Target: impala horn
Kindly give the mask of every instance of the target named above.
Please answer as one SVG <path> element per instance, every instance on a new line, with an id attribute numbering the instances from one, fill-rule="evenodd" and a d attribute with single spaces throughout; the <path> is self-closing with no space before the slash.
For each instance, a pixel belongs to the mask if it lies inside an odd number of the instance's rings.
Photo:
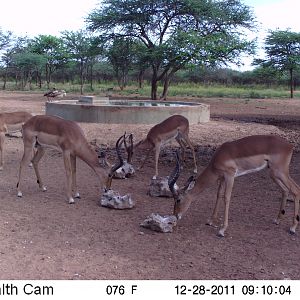
<path id="1" fill-rule="evenodd" d="M 176 162 L 176 166 L 175 168 L 170 175 L 168 179 L 168 182 L 169 188 L 174 198 L 175 202 L 180 202 L 180 200 L 179 193 L 175 190 L 174 186 L 180 175 L 180 161 L 178 151 L 175 152 Z"/>
<path id="2" fill-rule="evenodd" d="M 126 138 L 124 133 L 124 146 L 126 150 L 127 154 L 127 162 L 130 163 L 131 163 L 132 158 L 133 154 L 133 135 L 132 133 L 128 135 L 127 138 Z M 129 147 L 127 144 L 126 140 L 128 137 L 129 143 Z"/>
<path id="3" fill-rule="evenodd" d="M 119 161 L 119 162 L 114 165 L 113 166 L 110 171 L 108 175 L 107 181 L 106 184 L 106 190 L 109 190 L 111 187 L 113 175 L 117 169 L 118 170 L 121 166 L 122 167 L 124 163 L 124 161 L 121 154 L 120 149 L 121 144 L 123 143 L 125 138 L 125 134 L 124 134 L 117 140 L 116 145 L 116 150 Z M 123 138 L 123 140 L 120 144 L 120 142 Z"/>

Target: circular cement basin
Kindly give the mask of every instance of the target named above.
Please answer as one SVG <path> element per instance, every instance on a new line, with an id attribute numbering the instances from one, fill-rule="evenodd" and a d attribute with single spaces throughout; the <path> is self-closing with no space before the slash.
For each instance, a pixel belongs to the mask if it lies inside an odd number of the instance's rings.
<path id="1" fill-rule="evenodd" d="M 195 124 L 208 122 L 210 118 L 210 105 L 188 102 L 146 101 L 124 100 L 110 100 L 107 98 L 95 98 L 90 96 L 86 96 L 78 100 L 65 100 L 49 102 L 46 102 L 46 114 L 59 116 L 65 119 L 81 122 L 116 124 L 156 124 L 175 114 L 179 114 L 184 116 L 189 120 L 190 124 Z"/>

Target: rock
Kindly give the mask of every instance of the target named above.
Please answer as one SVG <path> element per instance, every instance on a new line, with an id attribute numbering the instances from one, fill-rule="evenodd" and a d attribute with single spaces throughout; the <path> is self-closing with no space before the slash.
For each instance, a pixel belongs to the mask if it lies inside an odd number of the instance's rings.
<path id="1" fill-rule="evenodd" d="M 100 200 L 100 205 L 103 206 L 110 208 L 119 209 L 130 209 L 134 207 L 135 206 L 135 202 L 134 202 L 129 194 L 122 196 L 121 197 L 119 193 L 112 190 L 107 190 L 109 191 L 104 192 Z"/>
<path id="2" fill-rule="evenodd" d="M 154 231 L 166 233 L 171 232 L 173 231 L 173 227 L 176 226 L 177 222 L 177 218 L 173 215 L 167 216 L 162 216 L 158 214 L 152 213 L 151 215 L 146 217 L 146 219 L 139 225 L 143 227 L 150 229 Z"/>
<path id="3" fill-rule="evenodd" d="M 113 176 L 113 178 L 118 179 L 123 179 L 128 178 L 134 176 L 135 172 L 135 171 L 132 165 L 125 160 L 123 166 L 116 170 Z"/>
<path id="4" fill-rule="evenodd" d="M 173 197 L 168 185 L 168 177 L 159 177 L 155 179 L 152 178 L 150 182 L 148 194 L 153 197 Z M 175 190 L 178 190 L 178 187 L 176 183 L 175 184 L 174 186 Z"/>

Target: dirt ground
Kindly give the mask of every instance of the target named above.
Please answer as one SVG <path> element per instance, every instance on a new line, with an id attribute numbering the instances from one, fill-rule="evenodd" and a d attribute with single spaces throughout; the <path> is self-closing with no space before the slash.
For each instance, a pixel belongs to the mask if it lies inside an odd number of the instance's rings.
<path id="1" fill-rule="evenodd" d="M 193 202 L 188 212 L 172 233 L 158 233 L 140 227 L 140 223 L 153 212 L 165 215 L 172 213 L 173 201 L 167 198 L 151 198 L 147 193 L 150 178 L 154 174 L 153 155 L 134 178 L 113 181 L 113 188 L 123 194 L 130 193 L 136 202 L 135 209 L 121 211 L 104 208 L 99 205 L 100 189 L 93 171 L 82 161 L 78 162 L 78 183 L 82 198 L 73 205 L 68 204 L 65 193 L 66 179 L 61 154 L 53 149 L 48 151 L 40 163 L 40 172 L 49 191 L 43 192 L 38 189 L 33 169 L 29 167 L 24 171 L 23 198 L 17 198 L 16 187 L 18 169 L 23 150 L 23 143 L 20 137 L 7 137 L 5 143 L 5 160 L 4 169 L 1 173 L 0 198 L 0 230 L 1 234 L 0 255 L 0 279 L 212 279 L 300 279 L 300 262 L 299 258 L 300 240 L 299 232 L 293 236 L 287 232 L 292 220 L 293 203 L 289 201 L 284 220 L 277 226 L 271 222 L 278 212 L 281 193 L 265 171 L 236 178 L 230 209 L 229 227 L 224 238 L 216 237 L 217 229 L 204 225 L 210 215 L 216 198 L 216 186 L 209 188 Z M 271 100 L 201 99 L 211 105 L 211 119 L 209 123 L 191 126 L 190 137 L 196 148 L 197 159 L 200 171 L 204 168 L 217 146 L 226 141 L 253 134 L 277 134 L 286 138 L 296 146 L 291 166 L 291 176 L 300 184 L 300 155 L 299 151 L 300 139 L 300 100 Z M 145 136 L 151 125 L 121 125 L 81 124 L 89 141 L 96 140 L 109 150 L 113 147 L 116 140 L 125 131 L 133 133 L 136 141 Z M 28 110 L 38 114 L 44 114 L 45 100 L 41 94 L 16 93 L 0 92 L 0 111 Z M 168 175 L 175 164 L 169 150 L 178 146 L 173 144 L 160 154 L 159 169 L 161 175 Z M 192 159 L 190 154 L 178 184 L 185 182 L 192 170 Z M 143 155 L 139 151 L 133 160 L 136 166 Z M 114 159 L 114 151 L 110 150 L 110 158 Z M 220 212 L 220 225 L 223 216 Z"/>

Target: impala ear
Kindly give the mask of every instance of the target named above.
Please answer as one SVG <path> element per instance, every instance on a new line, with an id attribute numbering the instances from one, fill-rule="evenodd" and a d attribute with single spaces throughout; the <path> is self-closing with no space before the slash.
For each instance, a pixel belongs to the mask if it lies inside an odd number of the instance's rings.
<path id="1" fill-rule="evenodd" d="M 185 192 L 190 190 L 194 187 L 196 179 L 197 178 L 193 175 L 191 176 L 190 176 L 185 185 L 182 189 L 182 192 L 185 193 Z"/>
<path id="2" fill-rule="evenodd" d="M 104 167 L 111 167 L 111 164 L 108 162 L 106 152 L 104 150 L 100 149 L 98 150 L 96 150 L 98 157 L 100 165 Z"/>
<path id="3" fill-rule="evenodd" d="M 93 147 L 95 151 L 97 154 L 98 159 L 101 166 L 105 168 L 106 167 L 111 167 L 111 165 L 107 159 L 107 155 L 105 149 L 103 149 L 103 147 L 98 146 L 97 142 L 98 141 L 94 140 L 89 143 L 93 146 Z"/>

